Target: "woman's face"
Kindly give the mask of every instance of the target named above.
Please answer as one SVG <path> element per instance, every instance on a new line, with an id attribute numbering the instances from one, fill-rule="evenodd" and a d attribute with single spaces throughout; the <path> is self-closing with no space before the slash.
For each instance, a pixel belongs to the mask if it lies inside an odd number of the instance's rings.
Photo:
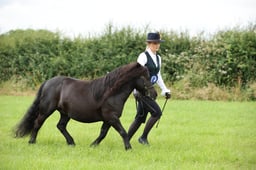
<path id="1" fill-rule="evenodd" d="M 152 52 L 156 53 L 158 51 L 160 47 L 160 43 L 158 42 L 152 42 L 148 43 L 148 45 L 149 49 L 150 48 Z"/>

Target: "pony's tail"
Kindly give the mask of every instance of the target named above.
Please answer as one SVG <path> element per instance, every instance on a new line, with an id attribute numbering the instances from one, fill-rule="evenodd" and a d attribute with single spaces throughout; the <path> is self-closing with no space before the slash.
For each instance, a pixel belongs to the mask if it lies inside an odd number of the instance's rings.
<path id="1" fill-rule="evenodd" d="M 32 130 L 34 126 L 34 122 L 37 117 L 39 113 L 39 108 L 40 100 L 42 92 L 42 90 L 44 86 L 45 82 L 40 86 L 40 87 L 37 93 L 36 97 L 34 101 L 22 119 L 18 124 L 15 129 L 14 131 L 15 135 L 15 137 L 23 137 L 31 133 Z"/>

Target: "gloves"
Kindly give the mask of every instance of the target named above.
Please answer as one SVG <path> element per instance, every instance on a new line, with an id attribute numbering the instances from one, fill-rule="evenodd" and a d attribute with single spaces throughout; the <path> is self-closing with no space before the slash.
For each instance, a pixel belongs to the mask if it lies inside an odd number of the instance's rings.
<path id="1" fill-rule="evenodd" d="M 171 97 L 171 93 L 170 92 L 166 92 L 165 94 L 165 98 L 168 99 L 172 98 Z"/>

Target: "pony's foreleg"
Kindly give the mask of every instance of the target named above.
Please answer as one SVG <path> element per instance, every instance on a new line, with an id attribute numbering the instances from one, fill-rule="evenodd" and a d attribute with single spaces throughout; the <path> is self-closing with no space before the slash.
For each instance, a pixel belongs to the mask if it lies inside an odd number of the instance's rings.
<path id="1" fill-rule="evenodd" d="M 66 115 L 62 113 L 60 113 L 61 116 L 59 121 L 57 125 L 57 127 L 64 136 L 66 140 L 68 145 L 75 145 L 75 143 L 73 139 L 69 133 L 66 129 L 67 123 L 68 123 L 70 119 L 71 118 Z"/>
<path id="2" fill-rule="evenodd" d="M 110 126 L 108 123 L 104 122 L 103 123 L 101 127 L 100 135 L 98 137 L 90 146 L 93 147 L 91 146 L 95 146 L 99 145 L 100 142 L 104 139 L 107 134 L 108 130 L 109 130 Z"/>
<path id="3" fill-rule="evenodd" d="M 132 149 L 131 145 L 130 144 L 128 135 L 121 123 L 119 118 L 115 117 L 115 118 L 109 121 L 108 123 L 115 128 L 115 130 L 119 132 L 119 133 L 123 139 L 123 140 L 125 147 L 126 150 L 131 149 Z"/>

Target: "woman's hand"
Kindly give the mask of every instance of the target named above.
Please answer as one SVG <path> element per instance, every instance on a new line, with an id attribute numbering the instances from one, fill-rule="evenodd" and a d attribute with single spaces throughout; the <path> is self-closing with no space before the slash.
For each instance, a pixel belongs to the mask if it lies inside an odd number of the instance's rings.
<path id="1" fill-rule="evenodd" d="M 171 97 L 171 93 L 170 92 L 166 92 L 165 94 L 165 98 L 168 99 L 172 98 Z"/>

